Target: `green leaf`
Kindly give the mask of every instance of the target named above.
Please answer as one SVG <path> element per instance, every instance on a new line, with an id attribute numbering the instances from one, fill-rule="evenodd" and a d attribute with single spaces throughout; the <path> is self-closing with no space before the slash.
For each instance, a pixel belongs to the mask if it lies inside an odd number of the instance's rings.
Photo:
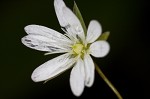
<path id="1" fill-rule="evenodd" d="M 78 18 L 83 28 L 85 35 L 87 34 L 87 29 L 83 19 L 80 11 L 75 1 L 74 2 L 73 11 Z"/>
<path id="2" fill-rule="evenodd" d="M 107 40 L 110 34 L 110 32 L 108 31 L 103 33 L 102 33 L 100 37 L 99 36 L 98 40 Z"/>

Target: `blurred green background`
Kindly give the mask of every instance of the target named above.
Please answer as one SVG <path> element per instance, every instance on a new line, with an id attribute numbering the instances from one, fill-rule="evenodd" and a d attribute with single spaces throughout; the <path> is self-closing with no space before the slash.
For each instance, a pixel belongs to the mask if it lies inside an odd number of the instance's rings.
<path id="1" fill-rule="evenodd" d="M 101 68 L 106 75 L 116 87 L 125 99 L 148 99 L 149 95 L 148 96 L 149 74 L 149 52 L 150 48 L 149 41 L 149 17 L 148 2 L 144 0 L 75 0 L 82 14 L 86 24 L 88 26 L 90 20 L 94 19 L 98 20 L 102 24 L 103 32 L 110 31 L 110 36 L 108 40 L 111 46 L 110 52 L 105 58 L 99 59 L 93 58 Z M 72 93 L 70 89 L 69 82 L 70 69 L 61 75 L 45 84 L 41 83 L 34 83 L 30 77 L 33 70 L 38 66 L 52 58 L 57 56 L 60 54 L 44 56 L 44 52 L 37 51 L 32 49 L 28 48 L 21 43 L 21 38 L 26 35 L 24 28 L 27 25 L 32 24 L 36 24 L 46 26 L 61 32 L 60 26 L 56 17 L 53 4 L 53 0 L 1 0 L 0 3 L 0 53 L 1 60 L 0 63 L 0 99 L 30 99 L 34 98 L 43 99 L 51 99 L 60 97 L 65 98 L 76 98 Z M 113 92 L 109 88 L 101 78 L 95 72 L 95 80 L 94 85 L 90 88 L 85 88 L 84 92 L 80 98 L 84 98 L 87 97 L 95 99 L 117 99 Z M 65 0 L 65 2 L 71 9 L 73 5 L 73 0 Z"/>

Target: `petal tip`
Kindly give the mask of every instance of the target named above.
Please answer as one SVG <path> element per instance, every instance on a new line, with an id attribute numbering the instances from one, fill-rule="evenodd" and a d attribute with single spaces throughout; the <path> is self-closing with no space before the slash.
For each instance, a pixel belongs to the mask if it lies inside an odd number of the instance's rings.
<path id="1" fill-rule="evenodd" d="M 31 79 L 35 82 L 36 82 L 45 81 L 40 79 L 41 78 L 39 74 L 36 74 L 38 73 L 34 70 L 32 74 L 31 75 Z"/>
<path id="2" fill-rule="evenodd" d="M 31 29 L 32 27 L 33 29 L 33 25 L 28 25 L 24 27 L 25 32 L 28 34 L 30 33 Z"/>
<path id="3" fill-rule="evenodd" d="M 24 29 L 27 34 L 28 28 L 28 26 L 25 26 Z"/>
<path id="4" fill-rule="evenodd" d="M 37 78 L 34 73 L 32 73 L 31 78 L 34 82 L 38 82 Z"/>
<path id="5" fill-rule="evenodd" d="M 95 57 L 101 57 L 101 58 L 106 56 L 109 52 L 110 50 L 110 46 L 108 42 L 106 41 L 98 41 L 94 42 L 90 47 L 91 56 L 92 55 Z"/>

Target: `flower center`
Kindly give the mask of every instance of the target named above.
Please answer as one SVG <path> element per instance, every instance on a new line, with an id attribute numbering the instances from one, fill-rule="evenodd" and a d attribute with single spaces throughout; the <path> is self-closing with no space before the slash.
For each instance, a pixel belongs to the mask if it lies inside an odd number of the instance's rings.
<path id="1" fill-rule="evenodd" d="M 76 45 L 72 45 L 74 46 L 72 47 L 74 52 L 77 54 L 81 54 L 84 49 L 84 46 L 81 44 L 74 44 Z"/>

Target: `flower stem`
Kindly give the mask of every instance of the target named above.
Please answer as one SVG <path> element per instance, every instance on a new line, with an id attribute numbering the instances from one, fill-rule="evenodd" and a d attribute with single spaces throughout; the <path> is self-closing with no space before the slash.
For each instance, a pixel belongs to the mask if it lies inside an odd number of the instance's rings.
<path id="1" fill-rule="evenodd" d="M 98 73 L 102 78 L 105 82 L 111 89 L 116 95 L 118 98 L 119 99 L 123 99 L 121 95 L 114 86 L 108 79 L 104 74 L 97 64 L 95 62 L 95 66 Z"/>

